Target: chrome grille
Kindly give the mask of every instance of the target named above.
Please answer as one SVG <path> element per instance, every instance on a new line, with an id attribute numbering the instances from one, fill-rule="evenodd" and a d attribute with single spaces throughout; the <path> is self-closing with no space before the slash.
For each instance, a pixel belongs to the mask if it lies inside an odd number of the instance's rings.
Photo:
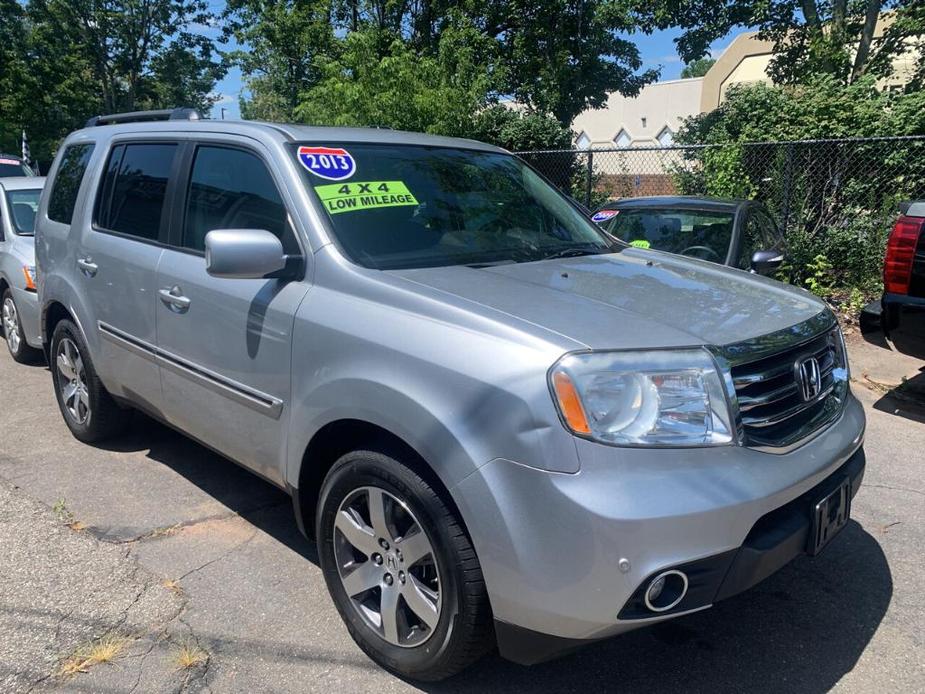
<path id="1" fill-rule="evenodd" d="M 836 329 L 828 331 L 809 340 L 755 360 L 737 364 L 732 367 L 731 374 L 738 402 L 739 420 L 746 445 L 775 447 L 788 446 L 807 436 L 834 418 L 840 412 L 847 386 L 847 367 L 840 337 Z M 818 382 L 808 389 L 815 392 L 807 400 L 800 374 L 800 364 L 814 358 L 818 366 Z"/>

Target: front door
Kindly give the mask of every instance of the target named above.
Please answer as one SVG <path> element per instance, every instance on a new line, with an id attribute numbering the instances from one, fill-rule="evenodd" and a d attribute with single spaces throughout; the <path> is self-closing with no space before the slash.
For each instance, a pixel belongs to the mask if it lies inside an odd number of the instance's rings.
<path id="1" fill-rule="evenodd" d="M 100 337 L 100 354 L 94 363 L 102 380 L 114 395 L 126 397 L 155 414 L 160 414 L 162 405 L 159 372 L 155 358 L 156 330 L 155 323 L 156 269 L 163 251 L 162 242 L 166 237 L 165 201 L 167 188 L 179 147 L 176 142 L 123 142 L 115 145 L 110 152 L 91 226 L 83 229 L 76 260 L 79 277 L 94 326 L 84 326 L 84 330 L 97 330 Z"/>
<path id="2" fill-rule="evenodd" d="M 264 159 L 251 150 L 227 144 L 196 144 L 185 188 L 187 194 L 175 219 L 176 232 L 161 261 L 157 279 L 157 332 L 161 378 L 168 420 L 192 436 L 276 482 L 281 482 L 285 450 L 284 423 L 289 413 L 291 341 L 295 313 L 307 290 L 307 283 L 278 279 L 218 279 L 207 274 L 204 253 L 205 234 L 214 229 L 244 228 L 269 230 L 281 239 L 287 254 L 301 253 L 276 181 Z"/>

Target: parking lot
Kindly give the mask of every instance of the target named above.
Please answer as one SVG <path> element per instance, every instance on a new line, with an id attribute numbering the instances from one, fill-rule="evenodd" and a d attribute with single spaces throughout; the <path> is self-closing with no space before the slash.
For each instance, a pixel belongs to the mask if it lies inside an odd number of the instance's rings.
<path id="1" fill-rule="evenodd" d="M 3 348 L 0 358 L 0 621 L 0 691 L 54 690 L 108 692 L 214 691 L 218 692 L 407 691 L 417 688 L 374 666 L 349 639 L 324 586 L 313 545 L 297 534 L 288 498 L 280 491 L 158 423 L 137 415 L 129 434 L 108 447 L 86 447 L 72 438 L 58 413 L 47 368 L 16 366 Z M 856 393 L 868 411 L 867 474 L 847 528 L 819 558 L 798 560 L 754 589 L 709 610 L 590 647 L 564 659 L 527 669 L 493 656 L 449 682 L 421 687 L 425 691 L 826 691 L 925 691 L 925 410 L 914 387 L 925 377 L 922 361 L 894 354 L 875 338 L 865 342 L 856 334 L 850 342 Z M 118 642 L 112 662 L 96 663 L 86 655 L 88 646 L 107 635 Z M 911 381 L 896 390 L 903 375 Z"/>

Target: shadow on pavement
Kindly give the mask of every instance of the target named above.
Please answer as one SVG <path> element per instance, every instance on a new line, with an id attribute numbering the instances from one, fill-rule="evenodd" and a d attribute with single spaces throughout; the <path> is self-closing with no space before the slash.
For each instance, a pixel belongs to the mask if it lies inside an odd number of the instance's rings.
<path id="1" fill-rule="evenodd" d="M 95 445 L 100 448 L 120 452 L 145 451 L 149 458 L 171 469 L 235 513 L 316 565 L 318 561 L 314 544 L 303 537 L 296 526 L 291 498 L 281 489 L 169 427 L 136 411 L 127 433 L 112 441 Z"/>
<path id="2" fill-rule="evenodd" d="M 877 383 L 872 384 L 884 394 L 874 405 L 874 409 L 914 421 L 925 423 L 925 366 L 922 366 L 917 374 L 894 387 L 887 389 L 878 387 L 882 385 Z M 908 328 L 904 327 L 893 331 L 888 340 L 879 327 L 863 331 L 862 336 L 868 344 L 881 348 L 894 355 L 899 354 L 912 357 L 916 359 L 925 360 L 925 336 L 920 325 L 915 325 Z"/>

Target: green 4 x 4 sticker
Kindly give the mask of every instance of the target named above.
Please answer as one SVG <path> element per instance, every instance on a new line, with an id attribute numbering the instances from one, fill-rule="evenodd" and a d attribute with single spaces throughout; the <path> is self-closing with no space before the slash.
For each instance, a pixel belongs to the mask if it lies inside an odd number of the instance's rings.
<path id="1" fill-rule="evenodd" d="M 402 181 L 369 181 L 315 186 L 314 189 L 325 208 L 330 214 L 379 208 L 410 205 L 417 205 L 418 202 Z"/>

